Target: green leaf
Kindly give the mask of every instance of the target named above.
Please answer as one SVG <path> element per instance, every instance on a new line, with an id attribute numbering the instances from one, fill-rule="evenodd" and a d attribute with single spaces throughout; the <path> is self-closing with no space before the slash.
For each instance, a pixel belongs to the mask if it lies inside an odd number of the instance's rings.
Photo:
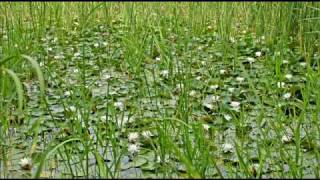
<path id="1" fill-rule="evenodd" d="M 23 91 L 22 84 L 20 80 L 16 74 L 16 73 L 10 70 L 11 69 L 2 68 L 5 72 L 9 74 L 9 76 L 13 79 L 17 90 L 18 98 L 18 108 L 20 112 L 22 112 L 23 104 L 24 97 L 23 96 Z"/>
<path id="2" fill-rule="evenodd" d="M 32 66 L 35 70 L 39 81 L 41 94 L 44 99 L 45 96 L 45 84 L 44 77 L 42 73 L 41 69 L 39 65 L 34 59 L 29 56 L 25 55 L 22 55 L 22 57 L 27 59 L 31 64 Z"/>
<path id="3" fill-rule="evenodd" d="M 40 161 L 40 165 L 39 165 L 33 178 L 39 178 L 44 164 L 46 162 L 47 158 L 51 156 L 51 154 L 52 154 L 59 148 L 65 144 L 72 141 L 81 141 L 81 139 L 79 138 L 73 138 L 66 140 L 55 146 L 51 149 L 48 149 L 46 153 L 41 157 Z"/>
<path id="4" fill-rule="evenodd" d="M 17 56 L 10 56 L 8 57 L 7 57 L 0 61 L 0 66 L 4 64 L 6 62 L 14 58 L 15 57 Z"/>
<path id="5" fill-rule="evenodd" d="M 100 175 L 100 177 L 104 178 L 108 178 L 107 166 L 106 165 L 104 162 L 104 160 L 101 156 L 96 150 L 94 153 L 94 154 L 98 164 Z"/>

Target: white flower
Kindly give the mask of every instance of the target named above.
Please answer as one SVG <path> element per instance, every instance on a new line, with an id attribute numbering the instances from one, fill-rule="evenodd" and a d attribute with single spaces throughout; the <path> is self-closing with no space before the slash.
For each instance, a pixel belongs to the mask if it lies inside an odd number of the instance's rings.
<path id="1" fill-rule="evenodd" d="M 233 44 L 235 42 L 235 38 L 234 37 L 230 37 L 229 39 Z"/>
<path id="2" fill-rule="evenodd" d="M 205 131 L 208 131 L 210 127 L 208 124 L 202 124 Z"/>
<path id="3" fill-rule="evenodd" d="M 261 166 L 257 163 L 255 163 L 251 165 L 252 168 L 256 170 L 258 170 L 260 167 Z"/>
<path id="4" fill-rule="evenodd" d="M 111 77 L 112 76 L 108 74 L 104 74 L 102 77 L 103 80 L 109 80 Z"/>
<path id="5" fill-rule="evenodd" d="M 235 101 L 231 101 L 230 106 L 232 106 L 234 108 L 239 108 L 240 104 L 240 102 Z"/>
<path id="6" fill-rule="evenodd" d="M 283 143 L 287 143 L 291 141 L 292 139 L 292 137 L 288 135 L 283 135 L 285 136 L 282 136 L 281 140 Z"/>
<path id="7" fill-rule="evenodd" d="M 233 100 L 230 104 L 230 106 L 231 106 L 233 110 L 238 111 L 239 111 L 240 107 L 240 102 L 234 101 Z"/>
<path id="8" fill-rule="evenodd" d="M 124 109 L 124 105 L 123 102 L 118 101 L 120 102 L 115 102 L 114 105 L 116 108 L 122 111 Z"/>
<path id="9" fill-rule="evenodd" d="M 286 73 L 285 78 L 290 79 L 293 77 L 291 74 L 287 74 Z"/>
<path id="10" fill-rule="evenodd" d="M 225 113 L 224 118 L 228 121 L 230 121 L 232 118 L 230 115 L 226 114 Z"/>
<path id="11" fill-rule="evenodd" d="M 25 170 L 31 170 L 32 166 L 32 164 L 31 159 L 27 158 L 22 158 L 24 159 L 21 159 L 19 163 L 22 169 Z"/>
<path id="12" fill-rule="evenodd" d="M 221 96 L 212 96 L 211 99 L 213 102 L 219 101 L 220 97 Z"/>
<path id="13" fill-rule="evenodd" d="M 283 60 L 283 64 L 288 64 L 290 62 L 287 60 Z"/>
<path id="14" fill-rule="evenodd" d="M 166 163 L 170 161 L 170 159 L 169 155 L 166 154 L 164 159 L 164 163 L 165 161 Z M 159 163 L 163 160 L 160 158 L 162 157 L 158 156 L 157 156 L 156 160 L 157 158 L 156 162 Z"/>
<path id="15" fill-rule="evenodd" d="M 199 51 L 203 49 L 202 45 L 201 47 L 200 45 L 198 48 Z"/>
<path id="16" fill-rule="evenodd" d="M 160 72 L 160 75 L 167 79 L 169 76 L 169 71 L 168 70 L 164 70 Z"/>
<path id="17" fill-rule="evenodd" d="M 195 90 L 191 90 L 193 91 L 190 91 L 189 96 L 194 97 L 196 95 L 196 91 Z"/>
<path id="18" fill-rule="evenodd" d="M 209 109 L 213 109 L 213 105 L 210 103 L 204 103 L 203 106 L 207 107 Z"/>
<path id="19" fill-rule="evenodd" d="M 74 57 L 78 57 L 82 54 L 80 52 L 76 52 L 74 55 Z"/>
<path id="20" fill-rule="evenodd" d="M 278 89 L 279 88 L 284 88 L 285 84 L 284 82 L 277 82 Z"/>
<path id="21" fill-rule="evenodd" d="M 176 93 L 180 93 L 184 87 L 184 84 L 177 84 L 174 90 Z"/>
<path id="22" fill-rule="evenodd" d="M 221 75 L 222 74 L 225 74 L 226 70 L 223 69 L 219 71 Z"/>
<path id="23" fill-rule="evenodd" d="M 72 94 L 71 93 L 70 91 L 66 91 L 65 93 L 64 91 L 64 96 L 68 97 Z"/>
<path id="24" fill-rule="evenodd" d="M 307 63 L 306 65 L 306 62 L 302 62 L 299 64 L 303 67 L 306 67 Z"/>
<path id="25" fill-rule="evenodd" d="M 135 154 L 138 153 L 140 148 L 139 145 L 135 144 L 129 144 L 128 146 L 128 150 L 131 154 Z"/>
<path id="26" fill-rule="evenodd" d="M 160 61 L 160 57 L 156 57 L 155 61 Z"/>
<path id="27" fill-rule="evenodd" d="M 129 142 L 137 142 L 137 141 L 139 138 L 139 134 L 136 132 L 132 132 L 128 134 L 128 138 Z"/>
<path id="28" fill-rule="evenodd" d="M 256 62 L 255 61 L 255 59 L 251 57 L 247 57 L 247 61 L 250 63 Z"/>
<path id="29" fill-rule="evenodd" d="M 202 77 L 200 76 L 198 76 L 194 79 L 199 80 L 201 80 Z"/>
<path id="30" fill-rule="evenodd" d="M 256 57 L 260 57 L 262 54 L 263 53 L 259 51 L 255 53 L 255 55 Z"/>
<path id="31" fill-rule="evenodd" d="M 224 143 L 226 144 L 222 144 L 222 149 L 224 153 L 232 152 L 234 147 L 233 146 L 233 145 L 229 143 Z"/>
<path id="32" fill-rule="evenodd" d="M 39 64 L 41 67 L 44 66 L 44 62 L 40 62 Z"/>
<path id="33" fill-rule="evenodd" d="M 285 93 L 283 96 L 284 99 L 289 99 L 291 97 L 291 93 Z"/>
<path id="34" fill-rule="evenodd" d="M 99 118 L 103 121 L 106 121 L 107 119 L 108 118 L 104 115 Z"/>
<path id="35" fill-rule="evenodd" d="M 237 77 L 236 80 L 241 83 L 242 82 L 244 81 L 244 78 L 242 77 Z"/>
<path id="36" fill-rule="evenodd" d="M 75 112 L 76 111 L 76 107 L 75 106 L 71 106 L 69 107 L 70 111 Z"/>
<path id="37" fill-rule="evenodd" d="M 159 163 L 161 162 L 161 158 L 162 157 L 158 156 L 157 156 L 156 160 L 157 158 L 156 162 Z"/>
<path id="38" fill-rule="evenodd" d="M 79 72 L 79 68 L 78 70 L 77 68 L 72 71 L 75 73 Z"/>
<path id="39" fill-rule="evenodd" d="M 96 47 L 99 47 L 99 45 L 100 44 L 96 43 L 95 42 L 94 47 L 98 48 Z"/>
<path id="40" fill-rule="evenodd" d="M 63 59 L 66 58 L 62 55 L 56 55 L 55 54 L 54 59 L 59 60 L 59 59 Z"/>
<path id="41" fill-rule="evenodd" d="M 212 90 L 216 90 L 219 86 L 220 85 L 211 85 L 209 88 Z"/>
<path id="42" fill-rule="evenodd" d="M 230 93 L 234 92 L 235 88 L 228 88 L 228 90 Z"/>
<path id="43" fill-rule="evenodd" d="M 210 25 L 206 27 L 209 29 L 207 30 L 211 30 L 212 28 L 212 26 Z"/>
<path id="44" fill-rule="evenodd" d="M 205 61 L 201 61 L 201 63 L 202 65 L 206 65 L 206 62 Z"/>
<path id="45" fill-rule="evenodd" d="M 142 135 L 144 138 L 148 138 L 154 135 L 150 132 L 152 131 L 146 130 L 148 131 L 144 131 L 143 130 Z"/>

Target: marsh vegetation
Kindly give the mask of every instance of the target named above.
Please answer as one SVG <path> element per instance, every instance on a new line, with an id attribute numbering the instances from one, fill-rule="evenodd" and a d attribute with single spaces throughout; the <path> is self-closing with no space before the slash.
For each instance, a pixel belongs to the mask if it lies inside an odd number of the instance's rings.
<path id="1" fill-rule="evenodd" d="M 305 178 L 320 178 L 320 83 L 319 52 L 320 4 L 316 2 L 206 2 L 27 2 L 1 2 L 0 10 L 0 178 L 83 178 Z"/>

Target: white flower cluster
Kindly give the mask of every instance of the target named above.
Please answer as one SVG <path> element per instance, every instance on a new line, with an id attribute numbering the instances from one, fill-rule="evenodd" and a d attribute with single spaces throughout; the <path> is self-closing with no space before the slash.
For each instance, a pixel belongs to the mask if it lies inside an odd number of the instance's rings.
<path id="1" fill-rule="evenodd" d="M 139 139 L 139 134 L 136 132 L 132 132 L 128 134 L 128 139 L 129 143 L 128 147 L 128 151 L 133 155 L 137 154 L 139 152 L 140 148 L 138 141 Z"/>
<path id="2" fill-rule="evenodd" d="M 240 102 L 235 101 L 231 101 L 230 104 L 231 108 L 236 111 L 239 111 L 240 109 Z"/>
<path id="3" fill-rule="evenodd" d="M 203 127 L 205 131 L 208 131 L 210 127 L 208 124 L 202 124 Z"/>
<path id="4" fill-rule="evenodd" d="M 119 101 L 117 102 L 115 102 L 114 105 L 116 108 L 116 109 L 120 109 L 118 110 L 123 111 L 124 110 L 124 106 L 123 102 Z"/>
<path id="5" fill-rule="evenodd" d="M 129 140 L 128 151 L 129 151 L 131 155 L 136 155 L 140 150 L 139 137 L 139 133 L 137 132 L 132 132 L 128 134 L 128 142 Z M 149 138 L 154 135 L 150 132 L 152 131 L 146 130 L 141 133 L 144 138 L 147 139 Z"/>
<path id="6" fill-rule="evenodd" d="M 160 72 L 160 74 L 163 78 L 168 79 L 169 77 L 169 71 L 168 70 L 164 70 Z"/>
<path id="7" fill-rule="evenodd" d="M 284 99 L 289 99 L 291 97 L 291 93 L 285 93 L 283 96 Z"/>
<path id="8" fill-rule="evenodd" d="M 245 80 L 244 79 L 243 77 L 237 77 L 236 80 L 237 81 L 240 83 L 241 83 Z"/>
<path id="9" fill-rule="evenodd" d="M 234 146 L 232 144 L 228 143 L 224 143 L 223 145 L 222 143 L 222 150 L 224 153 L 228 153 L 233 151 L 234 150 Z"/>
<path id="10" fill-rule="evenodd" d="M 137 144 L 129 144 L 128 147 L 128 151 L 132 154 L 137 154 L 139 152 L 140 148 L 141 147 Z"/>
<path id="11" fill-rule="evenodd" d="M 32 168 L 32 163 L 30 158 L 24 158 L 20 160 L 19 165 L 20 165 L 22 170 L 31 170 Z"/>
<path id="12" fill-rule="evenodd" d="M 212 85 L 209 87 L 211 90 L 215 90 L 220 86 L 216 84 L 217 85 Z"/>
<path id="13" fill-rule="evenodd" d="M 139 138 L 139 134 L 136 132 L 132 132 L 128 134 L 128 138 L 129 142 L 134 143 L 136 143 L 137 142 Z"/>
<path id="14" fill-rule="evenodd" d="M 262 52 L 259 51 L 255 53 L 256 58 L 257 57 L 261 57 L 262 56 Z"/>

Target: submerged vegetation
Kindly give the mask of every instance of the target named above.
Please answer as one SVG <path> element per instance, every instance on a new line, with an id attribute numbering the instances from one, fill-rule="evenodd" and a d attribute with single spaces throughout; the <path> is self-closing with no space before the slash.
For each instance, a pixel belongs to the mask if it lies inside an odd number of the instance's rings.
<path id="1" fill-rule="evenodd" d="M 320 4 L 316 2 L 213 2 L 207 3 L 195 2 L 1 2 L 0 10 L 0 178 L 37 178 L 41 177 L 56 178 L 236 178 L 320 178 L 320 83 L 319 52 Z"/>

